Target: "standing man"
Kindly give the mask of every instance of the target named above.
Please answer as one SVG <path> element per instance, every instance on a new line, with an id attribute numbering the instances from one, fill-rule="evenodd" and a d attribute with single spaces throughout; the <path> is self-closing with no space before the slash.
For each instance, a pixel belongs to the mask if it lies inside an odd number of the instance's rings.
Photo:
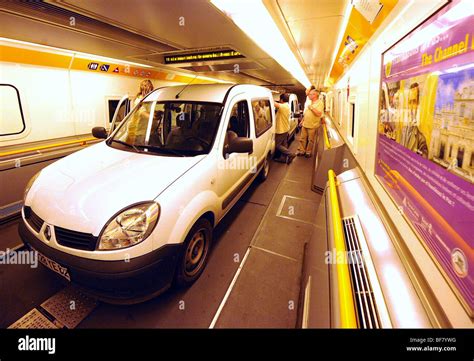
<path id="1" fill-rule="evenodd" d="M 322 118 L 324 111 L 324 105 L 323 101 L 319 97 L 319 91 L 315 89 L 311 89 L 308 94 L 308 98 L 310 99 L 311 103 L 305 111 L 304 113 L 302 125 L 302 130 L 300 138 L 300 144 L 297 155 L 304 155 L 308 158 L 310 157 L 314 146 L 314 142 L 318 129 L 321 124 Z"/>
<path id="2" fill-rule="evenodd" d="M 285 93 L 280 95 L 280 102 L 275 102 L 275 106 L 278 110 L 276 117 L 275 139 L 276 147 L 279 153 L 279 157 L 275 159 L 275 161 L 282 162 L 289 164 L 295 158 L 296 154 L 290 152 L 287 146 L 288 133 L 290 129 L 290 125 L 289 121 L 290 115 L 290 108 L 288 103 L 289 99 L 289 95 Z"/>

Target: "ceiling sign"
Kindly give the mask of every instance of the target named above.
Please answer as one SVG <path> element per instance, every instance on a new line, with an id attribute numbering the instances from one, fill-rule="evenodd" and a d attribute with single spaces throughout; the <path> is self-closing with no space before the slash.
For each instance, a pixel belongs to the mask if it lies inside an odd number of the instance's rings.
<path id="1" fill-rule="evenodd" d="M 165 55 L 164 60 L 166 64 L 171 64 L 184 63 L 195 62 L 210 61 L 231 59 L 244 57 L 240 52 L 232 50 L 222 50 L 218 51 L 195 53 L 183 54 L 169 55 Z"/>
<path id="2" fill-rule="evenodd" d="M 356 9 L 365 17 L 367 21 L 372 24 L 375 19 L 381 10 L 383 6 L 384 5 L 377 0 L 353 0 L 353 4 Z"/>

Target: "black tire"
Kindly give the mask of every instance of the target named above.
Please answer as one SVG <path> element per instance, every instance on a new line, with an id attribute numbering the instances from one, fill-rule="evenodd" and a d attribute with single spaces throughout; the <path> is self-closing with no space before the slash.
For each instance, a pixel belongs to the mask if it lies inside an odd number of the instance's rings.
<path id="1" fill-rule="evenodd" d="M 209 255 L 210 247 L 212 243 L 213 228 L 209 220 L 201 218 L 193 225 L 186 238 L 179 258 L 174 280 L 174 284 L 179 287 L 187 287 L 193 284 L 199 277 L 202 273 L 207 263 Z"/>
<path id="2" fill-rule="evenodd" d="M 264 161 L 263 167 L 262 168 L 260 172 L 259 171 L 258 179 L 260 182 L 264 182 L 268 177 L 268 176 L 270 169 L 271 156 L 272 155 L 268 154 Z"/>

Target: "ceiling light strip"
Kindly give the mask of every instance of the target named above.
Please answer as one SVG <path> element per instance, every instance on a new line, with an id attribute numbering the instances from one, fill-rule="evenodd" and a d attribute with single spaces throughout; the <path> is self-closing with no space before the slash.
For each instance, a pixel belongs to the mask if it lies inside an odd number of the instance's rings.
<path id="1" fill-rule="evenodd" d="M 261 0 L 211 0 L 211 3 L 215 6 L 228 17 L 248 36 L 264 51 L 276 61 L 296 79 L 300 83 L 305 87 L 309 87 L 311 84 L 305 72 L 290 48 L 268 11 L 265 7 Z"/>

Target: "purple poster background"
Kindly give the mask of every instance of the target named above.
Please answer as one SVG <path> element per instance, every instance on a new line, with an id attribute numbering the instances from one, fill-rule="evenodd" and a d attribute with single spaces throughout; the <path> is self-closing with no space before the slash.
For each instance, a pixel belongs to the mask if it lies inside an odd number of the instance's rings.
<path id="1" fill-rule="evenodd" d="M 391 82 L 429 72 L 458 65 L 461 63 L 472 62 L 474 58 L 474 31 L 473 27 L 474 21 L 473 6 L 472 2 L 466 0 L 462 2 L 457 1 L 441 10 L 435 17 L 431 19 L 383 54 L 384 71 L 382 71 L 382 80 Z M 465 59 L 466 55 L 469 59 Z"/>
<path id="2" fill-rule="evenodd" d="M 449 171 L 442 161 L 446 156 L 441 156 L 441 162 L 437 163 L 399 143 L 393 138 L 378 134 L 375 173 L 402 213 L 416 231 L 430 253 L 453 287 L 470 315 L 474 315 L 474 186 L 467 176 L 462 177 Z M 382 82 L 394 82 L 406 80 L 422 74 L 431 73 L 441 76 L 456 72 L 468 78 L 461 83 L 465 90 L 465 84 L 474 84 L 474 80 L 470 78 L 474 61 L 474 8 L 469 1 L 455 1 L 444 8 L 383 55 Z M 461 119 L 469 119 L 460 125 L 468 132 L 473 132 L 474 110 L 466 116 L 464 107 Z M 471 101 L 473 90 L 471 85 L 471 93 L 467 92 L 467 96 L 463 93 L 462 97 Z M 460 90 L 456 89 L 452 99 L 460 100 Z M 443 89 L 438 88 L 437 101 L 439 105 Z M 449 129 L 447 125 L 442 125 L 442 131 Z M 382 109 L 380 109 L 380 122 L 382 122 Z M 403 127 L 415 127 L 414 123 Z M 444 84 L 440 79 L 438 87 Z M 454 114 L 454 108 L 447 108 Z M 445 115 L 436 115 L 441 118 Z"/>

